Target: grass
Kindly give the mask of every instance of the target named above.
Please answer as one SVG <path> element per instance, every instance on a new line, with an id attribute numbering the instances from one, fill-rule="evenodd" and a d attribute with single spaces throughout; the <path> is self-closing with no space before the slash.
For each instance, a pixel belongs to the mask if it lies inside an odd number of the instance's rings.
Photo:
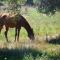
<path id="1" fill-rule="evenodd" d="M 35 9 L 37 8 L 33 8 L 31 7 L 27 9 L 27 13 L 26 14 L 22 13 L 24 14 L 21 13 L 27 20 L 33 29 L 35 34 L 36 35 L 43 36 L 41 35 L 46 35 L 46 33 L 49 35 L 58 34 L 60 31 L 60 13 L 58 11 L 55 15 L 51 16 L 47 16 L 40 13 Z M 27 35 L 27 33 L 25 29 L 23 28 L 22 27 L 20 34 L 21 37 L 26 37 Z M 9 36 L 14 36 L 14 32 L 13 34 L 14 30 L 15 29 L 10 29 Z M 24 12 L 26 12 L 25 10 Z M 24 8 L 23 7 L 23 9 L 24 9 Z"/>
<path id="2" fill-rule="evenodd" d="M 60 13 L 58 12 L 56 12 L 56 14 L 52 16 L 47 16 L 40 13 L 35 9 L 37 8 L 31 8 L 33 7 L 28 8 L 27 13 L 26 14 L 24 10 L 24 13 L 21 13 L 27 20 L 33 29 L 35 34 L 35 38 L 36 38 L 34 42 L 30 42 L 30 40 L 28 39 L 26 30 L 23 28 L 21 29 L 20 34 L 20 42 L 13 42 L 14 40 L 14 36 L 15 32 L 14 29 L 9 29 L 8 36 L 10 42 L 8 44 L 5 39 L 4 32 L 6 30 L 3 29 L 1 34 L 0 35 L 0 60 L 60 60 L 60 44 L 51 44 L 47 43 L 44 39 L 45 39 L 44 36 L 46 36 L 46 32 L 49 36 L 54 36 L 56 34 L 60 34 Z"/>
<path id="3" fill-rule="evenodd" d="M 54 53 L 51 49 L 51 53 L 49 50 L 49 54 L 47 51 L 32 49 L 34 48 L 24 48 L 14 49 L 10 49 L 4 48 L 6 49 L 0 49 L 0 60 L 6 60 L 4 59 L 9 60 L 45 60 L 43 59 L 50 60 L 59 60 L 60 58 L 60 56 L 56 54 L 54 54 Z M 51 54 L 51 55 L 50 56 L 50 54 Z"/>
<path id="4" fill-rule="evenodd" d="M 47 16 L 42 14 L 37 11 L 35 10 L 37 9 L 29 8 L 26 15 L 25 16 L 28 21 L 34 30 L 36 35 L 39 35 L 37 34 L 41 35 L 45 35 L 47 33 L 49 34 L 47 35 L 59 33 L 60 31 L 60 26 L 59 28 L 60 24 L 59 21 L 60 23 L 60 16 L 59 18 L 60 14 L 58 11 L 55 15 L 51 16 Z"/>

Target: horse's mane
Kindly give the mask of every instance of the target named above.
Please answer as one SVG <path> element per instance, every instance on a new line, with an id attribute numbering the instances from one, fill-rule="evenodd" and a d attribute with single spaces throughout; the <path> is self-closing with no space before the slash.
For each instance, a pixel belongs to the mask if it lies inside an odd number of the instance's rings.
<path id="1" fill-rule="evenodd" d="M 27 31 L 28 29 L 28 32 L 32 31 L 32 29 L 30 25 L 26 19 L 20 14 L 19 17 L 20 15 L 20 20 L 22 27 L 24 27 Z"/>

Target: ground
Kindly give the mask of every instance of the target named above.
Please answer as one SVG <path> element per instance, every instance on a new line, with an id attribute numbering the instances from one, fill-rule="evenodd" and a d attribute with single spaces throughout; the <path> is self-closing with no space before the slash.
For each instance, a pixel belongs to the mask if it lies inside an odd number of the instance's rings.
<path id="1" fill-rule="evenodd" d="M 35 36 L 35 40 L 33 41 L 32 41 L 28 38 L 26 30 L 23 28 L 21 28 L 20 34 L 20 38 L 19 42 L 14 42 L 14 36 L 15 32 L 13 27 L 13 29 L 9 29 L 8 36 L 8 38 L 10 42 L 8 44 L 6 41 L 4 34 L 5 29 L 2 29 L 2 31 L 0 35 L 0 59 L 3 60 L 10 60 L 8 59 L 13 60 L 18 60 L 16 59 L 20 60 L 18 59 L 23 60 L 60 60 L 60 45 L 58 40 L 56 41 L 58 41 L 56 45 L 56 43 L 52 44 L 54 43 L 49 43 L 46 39 L 46 36 L 48 36 L 48 38 L 54 38 L 55 39 L 54 42 L 55 42 L 56 39 L 55 38 L 57 38 L 60 34 L 60 12 L 56 12 L 56 14 L 52 16 L 47 16 L 44 14 L 39 13 L 36 9 L 36 8 L 31 7 L 26 9 L 28 10 L 26 12 L 23 7 L 21 13 L 23 15 L 29 23 L 32 28 L 33 28 Z"/>

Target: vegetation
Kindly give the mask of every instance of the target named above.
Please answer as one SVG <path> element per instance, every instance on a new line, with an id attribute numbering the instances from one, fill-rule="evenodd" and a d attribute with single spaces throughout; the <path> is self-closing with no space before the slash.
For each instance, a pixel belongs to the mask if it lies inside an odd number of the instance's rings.
<path id="1" fill-rule="evenodd" d="M 4 59 L 9 60 L 18 60 L 16 59 L 21 60 L 19 59 L 24 60 L 45 60 L 43 59 L 50 60 L 56 60 L 54 59 L 59 60 L 60 58 L 59 56 L 54 57 L 53 55 L 52 57 L 50 56 L 45 52 L 39 51 L 33 49 L 27 48 L 29 49 L 24 48 L 22 49 L 17 49 L 13 50 L 13 49 L 10 50 L 6 49 L 0 50 L 2 52 L 0 56 L 0 60 L 6 60 Z M 3 56 L 3 54 L 4 54 L 4 55 Z"/>
<path id="2" fill-rule="evenodd" d="M 16 60 L 16 59 L 20 60 L 18 59 L 25 60 L 23 59 L 27 60 L 31 59 L 29 60 L 35 60 L 33 59 L 37 60 L 41 60 L 39 59 L 44 60 L 44 59 L 49 60 L 56 60 L 54 59 L 59 60 L 60 58 L 60 46 L 57 41 L 57 44 L 54 44 L 50 43 L 52 44 L 47 43 L 44 39 L 46 39 L 43 37 L 47 35 L 46 34 L 47 32 L 48 36 L 55 36 L 55 34 L 59 34 L 60 30 L 60 25 L 59 20 L 60 22 L 59 18 L 60 20 L 60 13 L 58 12 L 56 12 L 56 14 L 52 16 L 47 16 L 40 13 L 35 9 L 37 8 L 28 7 L 27 13 L 26 11 L 22 11 L 20 12 L 27 20 L 33 29 L 35 34 L 36 40 L 34 42 L 30 43 L 30 41 L 27 37 L 27 33 L 24 28 L 22 28 L 20 34 L 21 32 L 20 37 L 20 42 L 18 43 L 13 42 L 14 40 L 14 36 L 15 32 L 14 29 L 11 28 L 9 32 L 8 33 L 9 41 L 11 41 L 11 43 L 4 42 L 7 40 L 3 39 L 6 37 L 3 38 L 4 34 L 4 29 L 3 29 L 1 34 L 0 35 L 0 40 L 1 44 L 0 42 L 0 48 L 1 48 L 0 52 L 2 52 L 0 56 L 1 56 L 0 59 L 3 60 L 5 59 L 10 60 L 8 59 L 12 60 Z M 24 9 L 23 7 L 22 10 Z M 37 47 L 37 51 L 36 49 Z M 35 59 L 34 57 L 35 55 Z"/>
<path id="3" fill-rule="evenodd" d="M 60 10 L 60 0 L 52 0 L 54 1 L 50 0 L 40 0 L 40 3 L 38 9 L 40 12 L 48 14 L 52 13 L 53 14 L 58 10 Z"/>
<path id="4" fill-rule="evenodd" d="M 60 60 L 60 42 L 59 44 L 60 40 L 60 37 L 59 35 L 60 33 L 60 12 L 56 12 L 53 16 L 48 16 L 44 14 L 39 13 L 37 10 L 37 8 L 33 7 L 29 6 L 31 7 L 27 6 L 26 8 L 26 6 L 22 6 L 20 11 L 19 13 L 24 16 L 30 25 L 33 29 L 35 34 L 35 40 L 34 41 L 30 41 L 28 38 L 27 33 L 23 27 L 21 29 L 20 34 L 20 38 L 19 42 L 14 42 L 15 29 L 13 29 L 11 28 L 8 33 L 8 37 L 10 42 L 8 43 L 6 42 L 4 34 L 5 28 L 1 30 L 3 31 L 1 32 L 0 37 L 0 60 Z M 51 38 L 53 37 L 54 38 L 53 43 L 52 42 L 51 44 L 52 39 L 50 39 L 51 41 L 47 42 L 46 39 L 46 35 Z M 5 10 L 2 12 L 0 9 L 0 13 L 4 14 L 2 13 L 7 12 Z M 37 1 L 38 0 L 33 0 L 33 2 Z M 59 36 L 59 37 L 59 38 L 57 38 L 56 36 Z M 56 38 L 56 42 L 55 40 L 55 36 L 56 37 Z"/>

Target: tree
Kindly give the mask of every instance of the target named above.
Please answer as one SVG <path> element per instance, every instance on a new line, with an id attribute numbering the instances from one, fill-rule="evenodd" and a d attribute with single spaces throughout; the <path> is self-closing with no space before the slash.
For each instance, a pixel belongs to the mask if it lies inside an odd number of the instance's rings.
<path id="1" fill-rule="evenodd" d="M 14 12 L 17 12 L 18 11 L 18 7 L 22 8 L 21 7 L 21 6 L 18 2 L 20 1 L 18 0 L 7 0 L 9 1 L 6 0 L 6 2 L 7 2 L 9 7 L 8 10 L 10 10 Z"/>
<path id="2" fill-rule="evenodd" d="M 33 0 L 27 0 L 26 3 L 28 5 L 33 5 Z"/>
<path id="3" fill-rule="evenodd" d="M 40 0 L 40 4 L 38 6 L 38 10 L 43 13 L 47 14 L 51 14 L 49 13 L 53 14 L 58 10 L 60 9 L 60 0 Z"/>
<path id="4" fill-rule="evenodd" d="M 21 5 L 25 3 L 26 0 L 3 0 L 4 4 L 5 4 L 9 7 L 5 8 L 8 10 L 6 11 L 15 12 L 20 12 L 21 6 Z"/>

